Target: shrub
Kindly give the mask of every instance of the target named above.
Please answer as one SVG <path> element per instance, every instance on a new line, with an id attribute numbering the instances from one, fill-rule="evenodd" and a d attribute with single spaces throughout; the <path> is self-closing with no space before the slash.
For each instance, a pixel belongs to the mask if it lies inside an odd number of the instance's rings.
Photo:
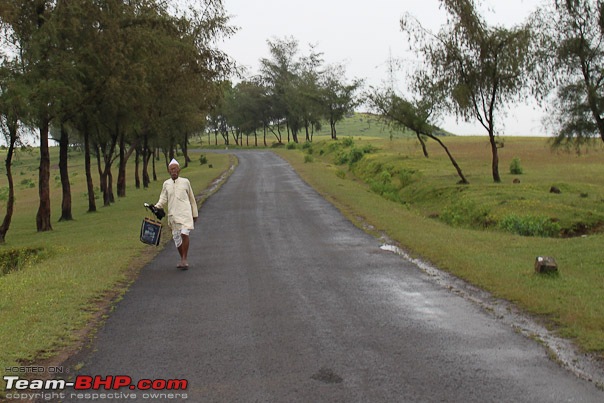
<path id="1" fill-rule="evenodd" d="M 348 163 L 351 165 L 361 160 L 363 157 L 365 153 L 363 149 L 360 149 L 355 147 L 350 150 L 348 159 Z"/>
<path id="2" fill-rule="evenodd" d="M 43 250 L 40 248 L 24 248 L 22 249 L 15 249 L 4 251 L 0 253 L 0 276 L 8 274 L 12 272 L 17 271 L 24 267 L 26 264 L 38 261 Z"/>
<path id="3" fill-rule="evenodd" d="M 201 154 L 199 158 L 200 165 L 204 165 L 208 163 L 208 160 L 206 156 L 204 155 L 206 154 Z"/>
<path id="4" fill-rule="evenodd" d="M 515 175 L 519 175 L 523 174 L 523 168 L 521 167 L 520 160 L 518 157 L 514 157 L 510 165 L 510 173 Z"/>
<path id="5" fill-rule="evenodd" d="M 377 148 L 370 144 L 366 144 L 362 149 L 364 154 L 368 154 L 373 153 L 377 151 Z"/>
<path id="6" fill-rule="evenodd" d="M 346 147 L 351 147 L 354 145 L 354 141 L 352 137 L 346 137 L 341 141 L 343 146 Z"/>
<path id="7" fill-rule="evenodd" d="M 373 179 L 369 180 L 368 183 L 372 191 L 391 201 L 402 202 L 396 186 L 392 183 L 392 179 L 391 174 L 387 171 L 383 171 Z"/>
<path id="8" fill-rule="evenodd" d="M 559 223 L 553 221 L 547 217 L 543 216 L 519 216 L 514 214 L 510 214 L 502 219 L 499 223 L 498 227 L 501 229 L 518 235 L 527 236 L 554 237 L 558 235 L 561 229 Z"/>
<path id="9" fill-rule="evenodd" d="M 35 186 L 35 182 L 30 179 L 23 179 L 20 183 L 23 187 L 30 188 L 36 187 Z M 59 178 L 60 180 L 60 177 Z"/>
<path id="10" fill-rule="evenodd" d="M 313 159 L 312 155 L 305 155 L 304 158 L 304 163 L 310 163 L 314 162 L 314 157 Z"/>
<path id="11" fill-rule="evenodd" d="M 407 168 L 403 169 L 398 173 L 398 177 L 400 182 L 401 188 L 407 187 L 408 186 L 412 184 L 417 180 L 415 174 L 418 172 L 412 169 L 405 169 Z"/>
<path id="12" fill-rule="evenodd" d="M 296 144 L 294 142 L 290 142 L 286 145 L 286 149 L 288 150 L 292 150 L 296 149 Z"/>
<path id="13" fill-rule="evenodd" d="M 339 151 L 336 155 L 334 159 L 334 163 L 337 165 L 342 165 L 348 163 L 349 159 L 349 157 L 348 153 L 343 151 Z"/>
<path id="14" fill-rule="evenodd" d="M 488 208 L 479 205 L 472 201 L 461 199 L 444 209 L 440 216 L 441 220 L 450 225 L 457 227 L 482 228 L 488 227 L 491 221 L 488 216 L 490 212 Z"/>

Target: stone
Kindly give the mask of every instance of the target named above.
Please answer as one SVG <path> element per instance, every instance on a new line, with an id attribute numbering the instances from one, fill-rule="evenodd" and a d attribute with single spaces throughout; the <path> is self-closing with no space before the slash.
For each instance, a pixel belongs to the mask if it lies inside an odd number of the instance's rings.
<path id="1" fill-rule="evenodd" d="M 535 272 L 548 274 L 549 273 L 558 273 L 558 265 L 553 257 L 545 256 L 538 256 L 535 261 Z"/>

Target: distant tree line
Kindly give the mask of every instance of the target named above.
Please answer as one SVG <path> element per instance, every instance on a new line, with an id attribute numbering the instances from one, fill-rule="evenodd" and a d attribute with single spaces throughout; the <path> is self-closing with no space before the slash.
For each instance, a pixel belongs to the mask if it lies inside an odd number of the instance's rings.
<path id="1" fill-rule="evenodd" d="M 49 137 L 57 140 L 60 150 L 59 164 L 63 194 L 61 220 L 71 220 L 71 195 L 67 165 L 67 151 L 70 144 L 77 143 L 83 145 L 90 212 L 96 210 L 92 171 L 97 168 L 104 206 L 114 202 L 114 168 L 117 164 L 116 190 L 119 197 L 126 196 L 126 163 L 133 154 L 136 162 L 136 186 L 149 186 L 150 168 L 155 177 L 154 155 L 163 154 L 166 160 L 172 158 L 177 147 L 183 150 L 187 162 L 187 141 L 190 135 L 202 131 L 207 114 L 222 95 L 221 82 L 233 72 L 234 64 L 216 45 L 216 41 L 233 33 L 220 0 L 203 0 L 177 10 L 171 2 L 155 0 L 3 0 L 0 6 L 1 59 L 0 72 L 0 123 L 8 148 L 6 170 L 9 181 L 9 194 L 5 218 L 0 228 L 0 242 L 4 241 L 14 206 L 14 193 L 11 170 L 11 160 L 25 130 L 36 130 L 40 144 L 39 197 L 40 201 L 36 221 L 38 232 L 51 230 Z"/>
<path id="2" fill-rule="evenodd" d="M 316 52 L 312 46 L 308 55 L 299 54 L 299 45 L 296 39 L 291 38 L 268 40 L 270 57 L 260 59 L 260 74 L 245 79 L 234 85 L 230 82 L 223 83 L 223 96 L 211 111 L 208 118 L 208 142 L 218 143 L 218 138 L 222 137 L 224 143 L 242 145 L 245 137 L 245 144 L 249 145 L 250 137 L 253 137 L 253 145 L 257 146 L 259 135 L 264 146 L 268 145 L 267 137 L 279 144 L 284 142 L 284 136 L 288 136 L 286 141 L 298 143 L 303 135 L 305 141 L 311 141 L 315 132 L 321 130 L 323 122 L 328 122 L 331 138 L 337 139 L 336 125 L 361 102 L 357 92 L 362 84 L 362 80 L 346 81 L 344 65 L 324 65 L 321 53 Z"/>

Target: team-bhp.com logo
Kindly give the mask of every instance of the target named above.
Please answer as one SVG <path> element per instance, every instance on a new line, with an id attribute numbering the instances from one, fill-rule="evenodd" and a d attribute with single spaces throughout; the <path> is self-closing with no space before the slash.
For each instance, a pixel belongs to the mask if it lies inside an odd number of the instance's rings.
<path id="1" fill-rule="evenodd" d="M 188 399 L 187 393 L 181 393 L 187 389 L 188 381 L 183 379 L 143 379 L 135 382 L 130 376 L 122 375 L 102 377 L 98 376 L 78 375 L 73 382 L 59 379 L 24 379 L 15 375 L 9 375 L 2 377 L 6 383 L 5 391 L 7 399 L 36 399 L 47 400 L 59 398 L 82 399 L 134 399 L 138 398 L 149 399 Z"/>

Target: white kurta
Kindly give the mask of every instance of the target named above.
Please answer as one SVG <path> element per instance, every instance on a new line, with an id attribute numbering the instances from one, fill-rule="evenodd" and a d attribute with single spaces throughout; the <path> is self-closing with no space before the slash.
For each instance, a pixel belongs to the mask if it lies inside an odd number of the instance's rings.
<path id="1" fill-rule="evenodd" d="M 193 218 L 198 216 L 198 211 L 196 202 L 192 188 L 188 179 L 179 177 L 175 180 L 171 179 L 166 180 L 163 185 L 159 200 L 154 206 L 165 209 L 167 203 L 167 211 L 168 223 L 172 230 L 179 230 L 183 228 L 194 230 L 194 223 Z"/>

